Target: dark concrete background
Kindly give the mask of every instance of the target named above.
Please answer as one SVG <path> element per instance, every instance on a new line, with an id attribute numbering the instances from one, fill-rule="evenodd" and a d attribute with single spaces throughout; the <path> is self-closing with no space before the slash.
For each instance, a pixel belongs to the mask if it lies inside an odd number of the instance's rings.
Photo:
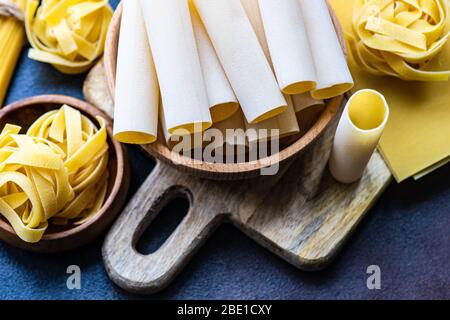
<path id="1" fill-rule="evenodd" d="M 325 271 L 313 273 L 299 271 L 259 246 L 228 224 L 220 227 L 169 288 L 159 294 L 144 298 L 181 299 L 404 299 L 419 298 L 424 299 L 443 298 L 450 299 L 450 166 L 447 166 L 418 182 L 408 181 L 400 185 L 392 184 L 364 220 L 334 263 Z M 142 298 L 128 294 L 109 281 L 102 264 L 101 255 L 103 236 L 92 244 L 73 252 L 50 256 L 27 253 L 0 243 L 0 299 L 119 299 Z M 7 99 L 8 103 L 33 95 L 56 93 L 82 98 L 81 87 L 84 76 L 64 76 L 48 66 L 29 60 L 24 52 Z M 160 245 L 181 218 L 187 206 L 183 201 L 176 201 L 165 210 L 144 237 L 140 246 L 141 251 L 148 252 Z M 132 167 L 132 193 L 136 190 L 151 170 L 154 164 L 136 148 L 129 147 Z M 70 265 L 80 265 L 82 272 L 82 289 L 71 291 L 66 288 L 66 268 Z M 366 286 L 367 275 L 366 270 L 369 265 L 379 265 L 382 273 L 382 290 L 369 291 Z"/>

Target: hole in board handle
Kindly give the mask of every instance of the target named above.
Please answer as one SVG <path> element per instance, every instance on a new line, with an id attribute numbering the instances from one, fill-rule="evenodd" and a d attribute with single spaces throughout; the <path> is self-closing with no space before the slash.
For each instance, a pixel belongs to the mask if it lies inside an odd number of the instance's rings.
<path id="1" fill-rule="evenodd" d="M 134 247 L 140 254 L 147 255 L 153 254 L 160 249 L 182 221 L 189 211 L 190 205 L 188 190 L 186 191 L 178 187 L 167 190 L 165 194 L 153 204 L 153 209 L 154 213 L 148 213 L 147 216 L 138 228 L 135 236 Z"/>

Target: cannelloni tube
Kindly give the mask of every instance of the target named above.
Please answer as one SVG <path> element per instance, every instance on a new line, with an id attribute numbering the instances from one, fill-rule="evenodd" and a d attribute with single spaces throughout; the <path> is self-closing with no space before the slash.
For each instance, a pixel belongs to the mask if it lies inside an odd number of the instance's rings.
<path id="1" fill-rule="evenodd" d="M 246 124 L 246 128 L 247 130 L 251 129 L 256 130 L 257 135 L 253 135 L 251 134 L 247 135 L 250 144 L 251 144 L 259 140 L 279 139 L 296 134 L 300 132 L 300 129 L 298 123 L 291 96 L 285 95 L 285 98 L 288 104 L 288 107 L 286 111 L 276 117 L 272 118 L 256 124 Z"/>
<path id="2" fill-rule="evenodd" d="M 161 106 L 160 113 L 160 117 L 161 129 L 164 136 L 164 140 L 169 149 L 173 150 L 175 146 L 179 145 L 179 151 L 189 151 L 197 149 L 202 149 L 203 145 L 202 132 L 197 131 L 196 133 L 190 133 L 185 128 L 180 128 L 171 133 L 168 131 L 166 122 L 164 110 Z"/>
<path id="3" fill-rule="evenodd" d="M 383 95 L 373 90 L 365 89 L 354 94 L 348 102 L 341 117 L 335 137 L 329 165 L 330 170 L 335 179 L 344 183 L 352 183 L 361 178 L 368 163 L 380 139 L 389 117 L 389 107 Z"/>
<path id="4" fill-rule="evenodd" d="M 162 100 L 168 132 L 172 133 L 178 129 L 185 129 L 192 133 L 205 130 L 212 125 L 212 121 L 209 109 L 209 101 L 206 91 L 188 5 L 188 0 L 142 0 L 141 3 L 147 28 L 150 45 L 154 59 L 161 92 Z"/>
<path id="5" fill-rule="evenodd" d="M 124 4 L 121 25 L 121 36 L 119 41 L 115 95 L 114 134 L 115 138 L 124 143 L 141 144 L 151 143 L 156 141 L 158 126 L 159 87 L 151 51 L 149 45 L 139 0 L 126 0 Z"/>
<path id="6" fill-rule="evenodd" d="M 308 92 L 316 87 L 316 75 L 308 38 L 306 32 L 300 7 L 298 0 L 259 0 L 259 6 L 264 26 L 265 33 L 276 76 L 281 90 L 286 94 L 293 95 Z"/>
<path id="7" fill-rule="evenodd" d="M 246 123 L 246 129 L 253 129 L 258 131 L 259 135 L 247 135 L 250 145 L 258 140 L 265 140 L 273 138 L 279 138 L 284 137 L 298 133 L 300 129 L 298 123 L 295 113 L 293 102 L 289 96 L 284 95 L 287 103 L 287 108 L 285 112 L 271 119 L 269 119 L 257 124 L 252 124 Z M 272 68 L 273 66 L 266 37 L 264 30 L 263 23 L 258 4 L 258 0 L 241 0 L 241 2 L 260 43 L 267 60 Z M 279 130 L 277 134 L 275 130 Z M 260 130 L 267 129 L 264 131 Z"/>
<path id="8" fill-rule="evenodd" d="M 240 154 L 245 153 L 248 149 L 248 144 L 245 131 L 245 122 L 244 117 L 242 112 L 239 108 L 238 111 L 229 118 L 221 122 L 214 124 L 212 128 L 216 129 L 220 131 L 223 137 L 223 145 L 216 148 L 215 150 L 216 154 L 222 155 L 226 155 L 228 153 L 225 151 L 231 147 L 236 153 L 234 154 Z"/>
<path id="9" fill-rule="evenodd" d="M 352 88 L 354 83 L 339 41 L 325 0 L 297 0 L 299 1 L 305 25 L 315 66 L 317 83 L 316 87 L 311 93 L 313 98 L 318 99 L 328 99 L 343 94 Z"/>
<path id="10" fill-rule="evenodd" d="M 211 40 L 227 76 L 239 101 L 248 123 L 257 123 L 273 117 L 285 111 L 288 105 L 279 89 L 278 84 L 246 14 L 239 0 L 194 0 L 195 5 L 205 25 Z"/>
<path id="11" fill-rule="evenodd" d="M 297 113 L 301 111 L 310 107 L 317 106 L 324 106 L 325 104 L 326 103 L 322 100 L 318 100 L 311 97 L 310 93 L 309 93 L 302 93 L 304 94 L 293 95 L 292 98 L 294 106 L 295 112 Z"/>
<path id="12" fill-rule="evenodd" d="M 239 104 L 232 88 L 227 78 L 213 46 L 195 7 L 190 5 L 191 16 L 201 65 L 208 97 L 211 115 L 214 123 L 222 121 L 232 116 L 239 109 Z"/>

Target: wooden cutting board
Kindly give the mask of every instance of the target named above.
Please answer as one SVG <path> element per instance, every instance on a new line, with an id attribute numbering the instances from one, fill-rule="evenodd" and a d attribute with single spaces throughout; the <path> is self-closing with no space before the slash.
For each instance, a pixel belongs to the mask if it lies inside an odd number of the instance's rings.
<path id="1" fill-rule="evenodd" d="M 336 120 L 306 154 L 297 159 L 281 173 L 273 177 L 264 177 L 243 181 L 210 181 L 190 176 L 159 162 L 144 183 L 125 208 L 106 238 L 103 248 L 103 258 L 108 275 L 118 286 L 135 293 L 154 293 L 166 287 L 183 268 L 193 255 L 221 223 L 230 222 L 260 244 L 298 268 L 304 270 L 318 270 L 328 266 L 361 220 L 391 181 L 392 177 L 386 165 L 378 153 L 374 154 L 362 179 L 355 184 L 345 185 L 335 182 L 328 172 L 327 164 L 333 137 L 337 124 Z M 140 237 L 156 216 L 170 201 L 179 196 L 186 197 L 190 203 L 190 210 L 175 231 L 157 251 L 149 255 L 142 255 L 136 251 L 135 246 Z M 111 114 L 113 106 L 104 77 L 103 65 L 99 64 L 88 77 L 84 89 L 87 100 Z"/>

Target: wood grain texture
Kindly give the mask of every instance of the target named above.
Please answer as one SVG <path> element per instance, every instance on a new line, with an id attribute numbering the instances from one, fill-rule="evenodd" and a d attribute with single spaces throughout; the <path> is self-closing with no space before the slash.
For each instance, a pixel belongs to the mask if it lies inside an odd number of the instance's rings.
<path id="1" fill-rule="evenodd" d="M 0 110 L 0 129 L 7 123 L 19 125 L 26 129 L 41 115 L 51 110 L 58 109 L 65 103 L 79 110 L 94 121 L 96 116 L 101 116 L 106 120 L 107 124 L 109 151 L 109 162 L 108 166 L 110 175 L 106 200 L 100 211 L 84 224 L 77 226 L 72 225 L 64 226 L 57 226 L 51 225 L 45 233 L 41 241 L 34 244 L 26 243 L 19 238 L 8 223 L 0 217 L 0 239 L 12 245 L 25 250 L 43 253 L 55 253 L 70 250 L 81 246 L 91 241 L 108 227 L 120 212 L 125 203 L 129 186 L 129 167 L 126 149 L 119 143 L 112 138 L 112 120 L 102 111 L 83 101 L 70 97 L 58 95 L 45 95 L 30 98 L 16 102 Z"/>
<path id="2" fill-rule="evenodd" d="M 161 161 L 155 168 L 128 204 L 105 239 L 102 254 L 108 275 L 116 284 L 128 291 L 140 294 L 154 293 L 168 286 L 200 247 L 221 223 L 232 223 L 257 242 L 301 270 L 318 270 L 326 267 L 334 258 L 367 212 L 393 178 L 378 152 L 374 154 L 362 179 L 351 185 L 343 185 L 333 180 L 327 169 L 328 160 L 339 114 L 340 100 L 332 111 L 328 109 L 311 112 L 319 117 L 328 112 L 333 113 L 325 127 L 308 143 L 303 146 L 303 151 L 296 157 L 291 157 L 281 167 L 277 176 L 261 176 L 239 181 L 213 181 L 189 175 Z M 179 196 L 187 198 L 190 204 L 188 213 L 173 233 L 158 250 L 148 255 L 143 255 L 136 251 L 136 245 L 143 233 L 167 203 Z M 94 102 L 101 108 L 103 102 L 99 100 Z M 145 147 L 148 154 L 156 155 Z"/>
<path id="3" fill-rule="evenodd" d="M 103 248 L 103 258 L 108 275 L 118 285 L 128 291 L 143 294 L 154 293 L 166 287 L 183 268 L 220 223 L 231 222 L 256 241 L 298 268 L 305 270 L 318 270 L 328 265 L 364 215 L 391 180 L 390 172 L 379 155 L 375 154 L 362 180 L 352 185 L 341 185 L 333 180 L 326 169 L 327 157 L 312 159 L 308 157 L 295 161 L 286 172 L 273 177 L 263 177 L 242 181 L 213 181 L 196 178 L 159 163 L 130 202 L 107 236 Z M 185 196 L 190 202 L 189 212 L 166 242 L 155 252 L 149 255 L 141 255 L 134 247 L 144 231 L 168 202 L 179 195 Z M 330 135 L 324 135 L 323 139 L 314 145 L 312 153 L 326 154 L 329 149 Z"/>
<path id="4" fill-rule="evenodd" d="M 83 94 L 86 100 L 89 101 L 95 105 L 102 104 L 102 109 L 109 117 L 113 118 L 114 114 L 114 103 L 112 98 L 107 87 L 107 83 L 104 81 L 105 77 L 105 72 L 104 65 L 102 61 L 101 61 L 95 65 L 88 74 L 83 86 Z"/>
<path id="5" fill-rule="evenodd" d="M 239 180 L 251 178 L 258 176 L 261 169 L 279 162 L 281 166 L 288 166 L 298 155 L 304 153 L 308 146 L 312 143 L 324 132 L 331 122 L 336 116 L 343 97 L 341 96 L 330 100 L 324 109 L 307 130 L 300 135 L 295 137 L 289 144 L 280 150 L 278 154 L 260 159 L 256 161 L 251 161 L 243 163 L 210 163 L 203 161 L 193 160 L 190 158 L 173 152 L 168 148 L 161 134 L 155 143 L 141 146 L 145 151 L 157 159 L 167 164 L 175 167 L 179 170 L 203 178 L 218 180 Z M 104 64 L 108 87 L 112 96 L 114 95 L 118 46 L 118 42 L 120 33 L 120 26 L 123 6 L 120 3 L 115 12 L 110 25 L 105 45 Z M 329 6 L 338 37 L 345 53 L 346 53 L 346 47 L 342 29 L 331 7 Z M 302 119 L 303 122 L 310 123 L 309 119 Z M 307 112 L 303 116 L 308 116 Z"/>
<path id="6" fill-rule="evenodd" d="M 333 259 L 367 212 L 392 180 L 390 172 L 378 153 L 374 154 L 362 179 L 351 185 L 345 185 L 335 182 L 328 172 L 327 165 L 333 138 L 339 117 L 335 117 L 320 137 L 306 148 L 304 153 L 296 159 L 281 167 L 279 175 L 240 181 L 211 181 L 188 175 L 161 162 L 156 167 L 129 203 L 105 239 L 102 253 L 106 269 L 110 278 L 125 290 L 141 294 L 153 293 L 162 290 L 171 282 L 206 240 L 221 223 L 231 222 L 257 242 L 301 270 L 318 270 L 326 267 Z M 137 252 L 135 247 L 140 237 L 166 204 L 179 195 L 186 197 L 190 203 L 189 212 L 174 232 L 158 250 L 150 255 L 145 256 Z M 96 72 L 97 79 L 91 83 L 91 90 L 105 90 L 104 86 L 96 87 L 95 83 L 101 82 L 102 74 Z M 107 108 L 109 99 L 90 102 Z"/>

